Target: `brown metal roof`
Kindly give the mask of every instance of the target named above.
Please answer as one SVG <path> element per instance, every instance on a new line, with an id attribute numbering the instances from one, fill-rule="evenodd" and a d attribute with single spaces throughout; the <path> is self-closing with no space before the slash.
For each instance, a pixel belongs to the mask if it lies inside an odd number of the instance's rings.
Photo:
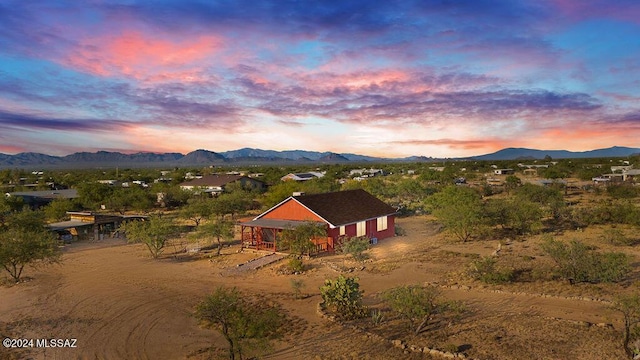
<path id="1" fill-rule="evenodd" d="M 352 190 L 292 197 L 297 201 L 327 221 L 334 226 L 340 226 L 357 222 L 394 214 L 396 213 L 396 209 L 380 200 L 362 189 Z"/>
<path id="2" fill-rule="evenodd" d="M 285 220 L 275 219 L 266 219 L 262 218 L 246 222 L 241 222 L 240 225 L 254 227 L 258 227 L 276 229 L 290 229 L 298 227 L 309 223 L 309 221 Z M 319 224 L 323 224 L 321 221 Z"/>

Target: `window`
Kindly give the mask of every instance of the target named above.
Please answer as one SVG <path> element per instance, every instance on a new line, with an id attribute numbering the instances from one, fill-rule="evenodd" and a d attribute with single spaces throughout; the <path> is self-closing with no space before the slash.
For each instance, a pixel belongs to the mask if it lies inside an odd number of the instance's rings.
<path id="1" fill-rule="evenodd" d="M 366 233 L 366 221 L 362 221 L 364 222 L 359 222 L 355 225 L 357 226 L 356 236 L 364 236 Z"/>
<path id="2" fill-rule="evenodd" d="M 346 233 L 346 231 L 345 226 L 340 226 L 339 230 L 339 234 L 340 236 L 344 236 Z"/>
<path id="3" fill-rule="evenodd" d="M 387 230 L 388 226 L 387 220 L 387 216 L 385 216 L 377 218 L 377 231 Z"/>

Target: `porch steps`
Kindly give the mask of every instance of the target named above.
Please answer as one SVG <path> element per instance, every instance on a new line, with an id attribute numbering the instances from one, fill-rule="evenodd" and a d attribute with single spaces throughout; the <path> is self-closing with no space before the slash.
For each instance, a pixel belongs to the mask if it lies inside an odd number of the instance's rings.
<path id="1" fill-rule="evenodd" d="M 238 274 L 252 270 L 256 270 L 279 261 L 289 256 L 287 254 L 275 253 L 271 253 L 261 257 L 253 259 L 241 264 L 226 269 L 225 273 L 229 275 Z"/>

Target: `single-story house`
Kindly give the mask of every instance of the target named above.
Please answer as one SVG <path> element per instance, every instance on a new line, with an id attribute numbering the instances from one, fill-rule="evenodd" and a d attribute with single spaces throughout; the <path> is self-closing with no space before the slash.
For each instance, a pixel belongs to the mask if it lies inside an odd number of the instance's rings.
<path id="1" fill-rule="evenodd" d="M 251 221 L 240 223 L 243 246 L 251 247 L 262 250 L 278 251 L 277 244 L 282 230 L 293 228 L 309 222 L 314 222 L 326 225 L 326 238 L 311 239 L 316 245 L 317 252 L 328 251 L 334 251 L 343 238 L 366 236 L 374 243 L 378 240 L 390 237 L 395 235 L 395 223 L 396 209 L 362 189 L 318 194 L 291 196 L 265 212 L 256 217 Z"/>
<path id="2" fill-rule="evenodd" d="M 512 169 L 495 169 L 494 171 L 494 175 L 506 175 L 513 174 L 516 172 Z"/>
<path id="3" fill-rule="evenodd" d="M 320 178 L 324 177 L 324 173 L 318 172 L 307 172 L 305 173 L 291 173 L 286 175 L 281 178 L 282 181 L 306 181 L 318 178 Z"/>
<path id="4" fill-rule="evenodd" d="M 12 197 L 21 198 L 24 204 L 34 209 L 47 205 L 55 199 L 74 199 L 79 197 L 78 193 L 76 189 L 65 189 L 61 190 L 30 191 L 20 192 L 16 192 L 6 193 L 5 196 Z"/>
<path id="5" fill-rule="evenodd" d="M 219 175 L 208 175 L 179 184 L 180 188 L 184 190 L 198 191 L 217 194 L 223 192 L 225 187 L 229 184 L 237 182 L 241 183 L 243 187 L 257 189 L 262 191 L 266 188 L 266 184 L 259 180 L 245 176 L 221 174 Z"/>
<path id="6" fill-rule="evenodd" d="M 640 169 L 628 169 L 630 170 L 623 171 L 622 176 L 623 174 L 623 181 L 632 181 L 635 179 L 640 177 Z"/>
<path id="7" fill-rule="evenodd" d="M 47 226 L 50 230 L 62 235 L 66 234 L 70 235 L 77 240 L 91 239 L 96 240 L 101 240 L 106 237 L 110 237 L 118 228 L 122 222 L 127 220 L 144 218 L 144 216 L 125 216 L 105 214 L 100 214 L 92 212 L 84 212 L 70 211 L 66 213 L 70 216 L 70 220 L 48 224 Z"/>
<path id="8" fill-rule="evenodd" d="M 349 176 L 353 177 L 354 176 L 367 177 L 380 176 L 384 176 L 385 172 L 381 169 L 377 169 L 371 168 L 369 169 L 364 168 L 360 169 L 356 169 L 350 170 Z"/>
<path id="9" fill-rule="evenodd" d="M 613 173 L 617 173 L 619 172 L 623 173 L 626 171 L 632 170 L 633 169 L 633 165 L 623 165 L 621 166 L 611 166 L 611 172 Z"/>

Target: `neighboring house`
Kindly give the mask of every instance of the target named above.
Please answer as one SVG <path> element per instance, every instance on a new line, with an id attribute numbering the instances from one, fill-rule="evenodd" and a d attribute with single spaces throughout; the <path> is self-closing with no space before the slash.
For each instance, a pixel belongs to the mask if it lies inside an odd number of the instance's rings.
<path id="1" fill-rule="evenodd" d="M 23 203 L 34 209 L 36 209 L 47 205 L 55 199 L 74 199 L 79 197 L 76 189 L 66 189 L 62 190 L 31 191 L 6 193 L 5 196 L 11 197 L 22 198 Z"/>
<path id="2" fill-rule="evenodd" d="M 220 175 L 207 175 L 200 178 L 184 182 L 179 185 L 181 189 L 199 192 L 215 193 L 214 194 L 223 192 L 225 187 L 229 184 L 237 182 L 241 183 L 243 187 L 264 190 L 266 186 L 264 182 L 256 179 L 238 175 L 230 175 L 222 174 Z"/>
<path id="3" fill-rule="evenodd" d="M 623 170 L 622 176 L 623 174 L 623 181 L 632 181 L 637 178 L 640 178 L 640 169 L 629 169 L 624 171 Z"/>
<path id="4" fill-rule="evenodd" d="M 283 201 L 255 218 L 251 221 L 240 223 L 243 245 L 262 250 L 277 251 L 277 246 L 282 230 L 292 228 L 310 222 L 314 222 L 326 225 L 327 237 L 313 239 L 317 251 L 334 251 L 341 239 L 359 236 L 367 236 L 375 243 L 379 239 L 387 238 L 395 235 L 395 219 L 396 209 L 363 190 L 354 190 L 308 195 L 292 196 Z"/>
<path id="5" fill-rule="evenodd" d="M 101 184 L 103 184 L 111 186 L 120 186 L 121 184 L 121 182 L 117 180 L 98 180 L 97 182 Z"/>
<path id="6" fill-rule="evenodd" d="M 362 168 L 364 169 L 356 169 L 350 170 L 349 177 L 359 176 L 363 178 L 377 176 L 381 176 L 385 175 L 384 171 L 381 169 L 376 169 L 372 168 L 368 169 Z"/>
<path id="7" fill-rule="evenodd" d="M 548 168 L 549 166 L 550 165 L 542 164 L 524 164 L 520 163 L 517 165 L 521 168 L 534 169 L 544 168 Z"/>
<path id="8" fill-rule="evenodd" d="M 118 215 L 100 214 L 92 212 L 77 212 L 71 211 L 67 213 L 71 220 L 47 224 L 47 228 L 59 234 L 63 240 L 83 240 L 92 239 L 97 241 L 114 235 L 122 222 L 147 218 L 144 216 L 136 215 L 122 216 Z M 71 236 L 68 239 L 64 236 Z"/>
<path id="9" fill-rule="evenodd" d="M 622 166 L 611 166 L 611 171 L 612 173 L 616 173 L 620 172 L 623 173 L 625 172 L 633 169 L 633 165 L 626 165 Z"/>
<path id="10" fill-rule="evenodd" d="M 513 174 L 516 172 L 512 169 L 495 169 L 494 171 L 494 175 L 506 175 Z"/>
<path id="11" fill-rule="evenodd" d="M 281 178 L 282 181 L 306 181 L 318 178 L 320 178 L 324 177 L 324 173 L 318 172 L 307 172 L 305 173 L 291 173 L 286 175 Z"/>

